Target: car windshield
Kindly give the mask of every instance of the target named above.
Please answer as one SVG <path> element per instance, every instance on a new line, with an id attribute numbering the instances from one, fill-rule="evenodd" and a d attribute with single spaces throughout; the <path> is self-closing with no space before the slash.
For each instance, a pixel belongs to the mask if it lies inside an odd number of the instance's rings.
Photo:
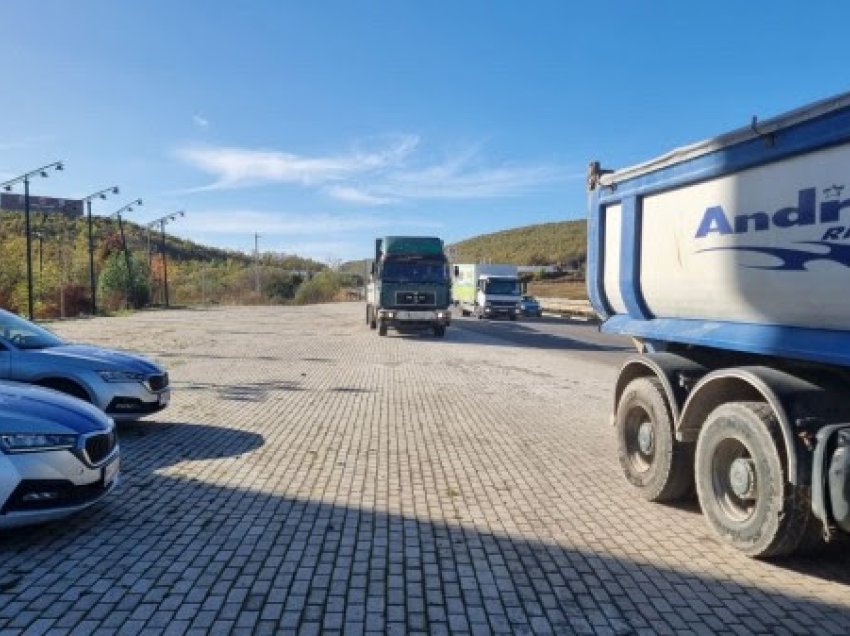
<path id="1" fill-rule="evenodd" d="M 485 293 L 489 294 L 504 295 L 518 295 L 520 291 L 519 288 L 519 282 L 514 279 L 489 279 L 485 287 Z"/>
<path id="2" fill-rule="evenodd" d="M 0 311 L 0 335 L 19 349 L 42 349 L 61 345 L 65 342 L 54 334 L 46 329 L 8 312 Z"/>
<path id="3" fill-rule="evenodd" d="M 383 263 L 381 279 L 386 282 L 446 283 L 448 279 L 448 274 L 446 264 L 438 261 L 412 260 L 388 260 Z"/>

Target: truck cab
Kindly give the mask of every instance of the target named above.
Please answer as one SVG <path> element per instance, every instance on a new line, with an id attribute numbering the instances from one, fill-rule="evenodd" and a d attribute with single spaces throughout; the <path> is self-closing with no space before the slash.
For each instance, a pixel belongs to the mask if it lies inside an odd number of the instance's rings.
<path id="1" fill-rule="evenodd" d="M 516 265 L 504 264 L 458 264 L 453 267 L 454 279 L 454 286 L 453 290 L 455 301 L 464 316 L 475 315 L 478 319 L 503 317 L 515 321 L 520 312 L 521 287 Z"/>
<path id="2" fill-rule="evenodd" d="M 451 285 L 448 263 L 443 251 L 443 241 L 434 237 L 393 237 L 377 238 L 375 258 L 372 264 L 371 279 L 367 289 L 366 320 L 370 328 L 378 330 L 379 335 L 385 336 L 390 328 L 403 332 L 430 330 L 438 337 L 443 337 L 451 321 Z"/>

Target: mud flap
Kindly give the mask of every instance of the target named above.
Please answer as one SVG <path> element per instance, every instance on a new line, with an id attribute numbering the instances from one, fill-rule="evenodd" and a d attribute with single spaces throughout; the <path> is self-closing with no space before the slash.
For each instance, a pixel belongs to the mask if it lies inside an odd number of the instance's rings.
<path id="1" fill-rule="evenodd" d="M 836 445 L 830 461 L 827 479 L 832 513 L 834 518 L 835 524 L 845 532 L 850 534 L 850 427 L 836 433 Z"/>

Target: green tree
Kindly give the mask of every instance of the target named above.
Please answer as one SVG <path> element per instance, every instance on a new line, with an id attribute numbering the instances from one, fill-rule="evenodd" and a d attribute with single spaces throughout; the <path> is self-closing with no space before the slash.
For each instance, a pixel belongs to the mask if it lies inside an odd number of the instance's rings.
<path id="1" fill-rule="evenodd" d="M 115 252 L 108 257 L 98 279 L 98 292 L 102 304 L 110 309 L 117 309 L 121 307 L 140 307 L 150 302 L 150 293 L 149 276 L 146 264 L 130 256 L 130 265 L 132 276 L 132 281 L 129 280 L 124 253 Z"/>

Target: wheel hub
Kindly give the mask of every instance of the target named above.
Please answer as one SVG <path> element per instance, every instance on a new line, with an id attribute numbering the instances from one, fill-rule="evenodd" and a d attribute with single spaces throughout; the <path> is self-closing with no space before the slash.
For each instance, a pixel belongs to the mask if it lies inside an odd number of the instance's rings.
<path id="1" fill-rule="evenodd" d="M 729 479 L 732 490 L 736 496 L 742 499 L 750 499 L 755 498 L 756 490 L 756 478 L 755 465 L 752 459 L 746 458 L 737 458 L 732 463 L 730 467 Z"/>
<path id="2" fill-rule="evenodd" d="M 637 437 L 638 441 L 638 446 L 642 454 L 647 455 L 652 454 L 654 447 L 654 434 L 653 427 L 651 422 L 643 422 L 639 428 Z"/>

